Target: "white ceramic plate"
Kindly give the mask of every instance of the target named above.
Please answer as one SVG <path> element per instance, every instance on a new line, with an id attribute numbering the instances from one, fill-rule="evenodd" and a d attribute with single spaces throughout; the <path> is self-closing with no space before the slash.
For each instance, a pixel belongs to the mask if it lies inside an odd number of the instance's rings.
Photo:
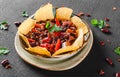
<path id="1" fill-rule="evenodd" d="M 26 49 L 25 51 L 24 49 L 21 45 L 20 39 L 18 33 L 16 33 L 15 40 L 15 47 L 18 54 L 23 60 L 30 64 L 39 68 L 45 69 L 48 70 L 57 71 L 61 71 L 70 69 L 74 67 L 80 63 L 81 63 L 84 58 L 85 60 L 85 58 L 88 54 L 89 53 L 93 43 L 93 35 L 91 29 L 90 31 L 90 37 L 89 37 L 87 45 L 79 52 L 70 58 L 64 60 L 58 61 L 48 62 L 49 60 L 46 62 L 46 60 L 41 59 L 37 58 L 31 54 L 27 52 L 26 53 Z"/>

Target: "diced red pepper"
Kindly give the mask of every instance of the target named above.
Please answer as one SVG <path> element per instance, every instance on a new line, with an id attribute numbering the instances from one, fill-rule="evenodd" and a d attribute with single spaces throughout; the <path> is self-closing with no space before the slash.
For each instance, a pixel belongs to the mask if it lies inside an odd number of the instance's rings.
<path id="1" fill-rule="evenodd" d="M 40 47 L 43 47 L 47 49 L 50 47 L 50 44 L 46 43 L 44 44 L 40 44 Z"/>
<path id="2" fill-rule="evenodd" d="M 36 32 L 38 31 L 33 28 L 31 31 L 34 33 L 35 32 Z"/>
<path id="3" fill-rule="evenodd" d="M 51 38 L 49 37 L 47 37 L 43 39 L 42 42 L 45 43 L 49 43 L 51 40 Z"/>
<path id="4" fill-rule="evenodd" d="M 34 42 L 36 41 L 30 38 L 28 38 L 28 41 L 30 42 Z"/>
<path id="5" fill-rule="evenodd" d="M 58 19 L 55 19 L 57 26 L 60 26 L 60 23 Z"/>
<path id="6" fill-rule="evenodd" d="M 61 32 L 53 32 L 54 37 L 57 37 L 61 35 Z"/>
<path id="7" fill-rule="evenodd" d="M 37 28 L 40 28 L 42 26 L 39 24 L 35 24 L 36 29 Z"/>
<path id="8" fill-rule="evenodd" d="M 61 45 L 61 41 L 62 40 L 58 39 L 56 44 L 55 46 L 55 50 L 56 52 L 59 48 L 60 50 Z"/>

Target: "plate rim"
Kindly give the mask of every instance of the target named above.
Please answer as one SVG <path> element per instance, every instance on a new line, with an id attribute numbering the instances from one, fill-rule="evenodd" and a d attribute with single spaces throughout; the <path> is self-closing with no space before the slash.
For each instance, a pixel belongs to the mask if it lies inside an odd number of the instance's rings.
<path id="1" fill-rule="evenodd" d="M 90 40 L 91 42 L 90 46 L 85 55 L 83 55 L 83 57 L 79 59 L 75 64 L 74 62 L 74 65 L 68 67 L 63 69 L 49 69 L 36 65 L 33 63 L 32 63 L 24 58 L 20 53 L 18 49 L 17 48 L 16 42 L 17 43 L 16 41 L 18 40 L 16 40 L 17 38 L 17 32 L 14 40 L 14 42 L 15 48 L 18 54 L 23 60 L 29 64 L 30 64 L 36 67 L 47 70 L 56 71 L 61 71 L 68 70 L 76 66 L 84 60 L 90 51 L 92 47 L 93 43 L 93 35 L 91 28 L 90 30 L 90 36 L 92 39 Z M 81 50 L 81 52 L 82 52 L 82 51 Z M 27 53 L 28 53 L 28 52 L 27 51 Z"/>

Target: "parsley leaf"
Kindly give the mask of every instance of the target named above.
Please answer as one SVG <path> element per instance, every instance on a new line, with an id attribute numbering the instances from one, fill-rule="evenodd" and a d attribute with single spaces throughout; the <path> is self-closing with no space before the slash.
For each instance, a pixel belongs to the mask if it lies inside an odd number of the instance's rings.
<path id="1" fill-rule="evenodd" d="M 5 55 L 10 52 L 7 48 L 0 48 L 0 55 Z"/>
<path id="2" fill-rule="evenodd" d="M 8 25 L 7 21 L 4 21 L 0 23 L 0 29 L 3 30 L 8 30 Z"/>
<path id="3" fill-rule="evenodd" d="M 118 48 L 115 48 L 114 52 L 119 55 L 120 55 L 120 47 L 116 47 Z"/>
<path id="4" fill-rule="evenodd" d="M 101 29 L 101 28 L 105 27 L 105 21 L 103 20 L 98 21 L 97 19 L 92 19 L 91 22 L 92 25 Z"/>
<path id="5" fill-rule="evenodd" d="M 49 32 L 57 32 L 62 30 L 62 28 L 61 28 L 55 24 L 56 25 L 51 26 L 53 27 L 49 29 Z"/>
<path id="6" fill-rule="evenodd" d="M 97 26 L 98 24 L 98 20 L 97 19 L 93 19 L 92 18 L 91 23 L 93 26 Z"/>
<path id="7" fill-rule="evenodd" d="M 23 11 L 22 14 L 23 17 L 28 17 L 29 16 L 27 11 Z"/>
<path id="8" fill-rule="evenodd" d="M 99 27 L 100 29 L 104 27 L 105 27 L 105 23 L 104 20 L 100 20 L 98 25 L 98 29 Z"/>

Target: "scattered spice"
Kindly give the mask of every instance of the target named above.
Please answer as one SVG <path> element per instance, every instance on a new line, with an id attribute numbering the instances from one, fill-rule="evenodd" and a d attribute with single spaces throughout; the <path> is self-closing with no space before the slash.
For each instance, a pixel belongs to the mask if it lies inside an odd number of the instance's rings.
<path id="1" fill-rule="evenodd" d="M 120 77 L 120 72 L 116 72 L 116 77 Z"/>
<path id="2" fill-rule="evenodd" d="M 6 59 L 1 62 L 2 66 L 6 68 L 6 69 L 11 68 L 11 66 L 8 60 Z"/>
<path id="3" fill-rule="evenodd" d="M 85 15 L 83 14 L 85 13 L 81 12 L 76 15 L 80 17 L 83 16 Z"/>
<path id="4" fill-rule="evenodd" d="M 104 33 L 111 34 L 111 33 L 108 28 L 103 28 L 100 30 Z"/>
<path id="5" fill-rule="evenodd" d="M 115 48 L 114 52 L 118 55 L 120 55 L 120 46 L 116 48 Z"/>
<path id="6" fill-rule="evenodd" d="M 99 76 L 100 74 L 101 76 L 105 74 L 104 70 L 102 68 L 99 72 Z"/>
<path id="7" fill-rule="evenodd" d="M 106 61 L 109 65 L 113 65 L 113 61 L 109 58 L 108 57 L 105 59 Z"/>
<path id="8" fill-rule="evenodd" d="M 109 39 L 106 41 L 109 43 L 111 43 Z"/>
<path id="9" fill-rule="evenodd" d="M 104 46 L 105 44 L 105 42 L 103 41 L 101 41 L 99 42 L 101 46 Z"/>
<path id="10" fill-rule="evenodd" d="M 23 11 L 22 14 L 23 17 L 28 17 L 29 16 L 27 11 Z"/>
<path id="11" fill-rule="evenodd" d="M 110 26 L 107 22 L 105 25 L 106 28 L 110 28 Z"/>
<path id="12" fill-rule="evenodd" d="M 5 55 L 9 53 L 10 51 L 6 48 L 0 48 L 0 55 Z"/>
<path id="13" fill-rule="evenodd" d="M 109 22 L 107 21 L 110 21 L 110 19 L 106 17 L 105 20 L 105 21 Z"/>
<path id="14" fill-rule="evenodd" d="M 0 23 L 0 29 L 3 30 L 8 30 L 9 25 L 8 25 L 7 21 L 4 21 Z"/>
<path id="15" fill-rule="evenodd" d="M 19 27 L 21 23 L 22 22 L 15 22 L 13 23 L 17 26 L 15 27 Z"/>
<path id="16" fill-rule="evenodd" d="M 118 62 L 120 62 L 120 58 L 119 57 Z"/>
<path id="17" fill-rule="evenodd" d="M 115 11 L 118 9 L 115 7 L 113 7 L 112 10 Z"/>
<path id="18" fill-rule="evenodd" d="M 91 15 L 90 14 L 86 14 L 87 17 L 91 17 Z"/>

